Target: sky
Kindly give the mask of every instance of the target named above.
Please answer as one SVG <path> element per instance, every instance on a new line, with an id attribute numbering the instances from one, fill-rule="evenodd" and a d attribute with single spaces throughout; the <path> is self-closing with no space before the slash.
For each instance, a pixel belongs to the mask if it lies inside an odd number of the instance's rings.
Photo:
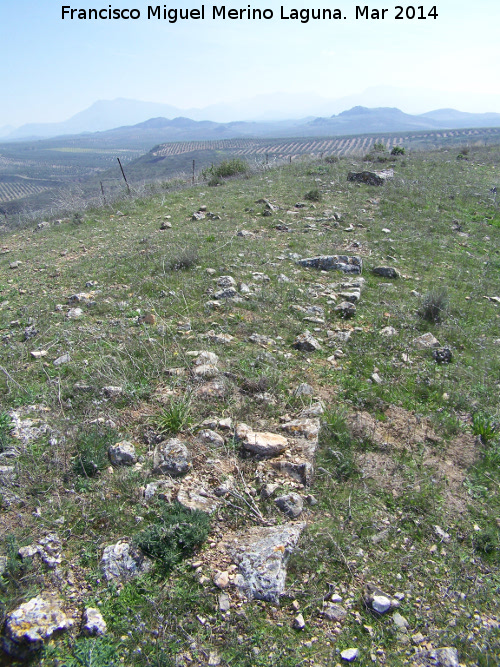
<path id="1" fill-rule="evenodd" d="M 176 24 L 148 17 L 148 4 L 142 0 L 111 0 L 112 9 L 139 9 L 142 18 L 135 20 L 62 20 L 62 7 L 108 9 L 110 0 L 14 0 L 0 0 L 0 79 L 1 85 L 0 126 L 63 121 L 98 100 L 121 97 L 170 104 L 184 109 L 238 101 L 260 95 L 280 92 L 317 95 L 337 100 L 372 87 L 385 86 L 387 91 L 384 106 L 398 106 L 411 113 L 438 108 L 446 98 L 462 111 L 500 112 L 500 2 L 496 0 L 434 0 L 422 6 L 425 15 L 435 7 L 437 18 L 396 20 L 396 5 L 386 1 L 368 5 L 370 10 L 388 8 L 384 19 L 355 18 L 355 3 L 350 0 L 292 0 L 283 4 L 269 0 L 250 3 L 250 9 L 272 9 L 273 20 L 212 20 L 213 3 L 179 0 L 160 4 L 161 9 L 198 9 L 205 5 L 205 20 L 179 20 Z M 294 9 L 341 9 L 343 19 L 299 21 L 281 18 L 281 6 L 285 17 Z M 391 100 L 390 88 L 406 91 L 396 105 Z M 248 8 L 249 2 L 229 1 L 225 8 Z M 425 97 L 427 109 L 420 108 Z"/>

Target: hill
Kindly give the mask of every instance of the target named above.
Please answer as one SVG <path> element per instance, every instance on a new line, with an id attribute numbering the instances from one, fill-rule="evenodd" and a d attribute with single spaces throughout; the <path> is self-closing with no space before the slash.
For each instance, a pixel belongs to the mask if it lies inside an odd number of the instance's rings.
<path id="1" fill-rule="evenodd" d="M 355 665 L 491 665 L 500 653 L 499 566 L 500 467 L 498 326 L 500 294 L 500 215 L 497 196 L 500 174 L 498 144 L 458 152 L 455 145 L 377 160 L 383 153 L 334 159 L 302 157 L 288 165 L 257 165 L 240 178 L 147 196 L 126 196 L 112 206 L 73 211 L 70 219 L 3 234 L 0 258 L 0 576 L 3 664 L 186 667 L 288 667 L 337 664 L 357 656 Z M 349 175 L 383 167 L 394 169 L 378 187 Z"/>

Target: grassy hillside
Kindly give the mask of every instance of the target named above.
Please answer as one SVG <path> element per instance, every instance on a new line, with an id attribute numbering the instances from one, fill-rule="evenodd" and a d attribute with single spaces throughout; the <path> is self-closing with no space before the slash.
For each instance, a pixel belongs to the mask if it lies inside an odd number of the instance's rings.
<path id="1" fill-rule="evenodd" d="M 55 593 L 74 626 L 31 658 L 38 665 L 139 665 L 324 666 L 344 663 L 340 652 L 357 647 L 359 665 L 433 664 L 424 656 L 434 648 L 455 647 L 462 665 L 496 665 L 500 651 L 498 594 L 500 583 L 500 467 L 499 414 L 500 277 L 499 146 L 472 148 L 457 160 L 458 149 L 414 153 L 372 162 L 351 156 L 336 161 L 304 160 L 209 188 L 205 183 L 183 191 L 120 201 L 121 214 L 102 208 L 84 212 L 67 223 L 4 235 L 0 252 L 0 567 L 0 613 L 3 619 L 34 596 Z M 252 527 L 293 526 L 307 522 L 288 564 L 285 592 L 278 603 L 244 599 L 236 585 L 243 568 L 229 558 L 227 544 L 239 544 Z M 313 474 L 305 478 L 290 475 L 295 458 L 284 452 L 279 469 L 245 450 L 234 427 L 242 422 L 259 432 L 282 434 L 305 411 L 321 417 Z M 127 537 L 153 560 L 151 570 L 127 581 L 105 580 L 101 560 L 105 548 Z M 353 318 L 336 310 L 359 277 L 301 266 L 298 260 L 318 255 L 344 255 L 362 258 L 364 281 Z M 153 473 L 155 446 L 177 434 L 192 456 L 188 479 Z M 393 166 L 395 177 L 381 188 L 347 181 L 348 172 Z M 20 557 L 19 550 L 55 533 L 60 561 L 54 568 L 38 555 Z M 108 626 L 104 637 L 86 638 L 78 633 L 85 607 L 99 608 Z M 128 466 L 111 466 L 107 449 L 123 440 L 133 443 L 138 461 Z M 282 494 L 298 493 L 305 505 L 298 521 L 291 520 L 274 502 Z M 378 614 L 366 601 L 367 585 L 379 589 L 399 607 Z M 186 510 L 174 502 L 202 490 L 200 503 L 213 503 L 212 514 Z M 293 344 L 306 329 L 318 340 L 319 350 L 301 352 Z M 203 377 L 192 363 L 200 350 L 218 355 Z M 450 354 L 419 347 L 414 339 L 431 333 Z M 234 277 L 236 298 L 219 296 L 221 275 Z M 144 491 L 152 481 L 164 481 L 163 492 L 147 499 Z M 393 267 L 396 279 L 373 274 L 375 267 Z M 209 440 L 200 431 L 210 427 L 220 438 Z M 0 664 L 17 664 L 5 653 Z"/>

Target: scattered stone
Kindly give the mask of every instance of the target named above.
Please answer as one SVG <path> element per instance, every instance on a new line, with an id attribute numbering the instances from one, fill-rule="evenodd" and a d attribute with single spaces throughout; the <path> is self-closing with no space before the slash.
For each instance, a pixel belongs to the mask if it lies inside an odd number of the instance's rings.
<path id="1" fill-rule="evenodd" d="M 218 598 L 219 610 L 224 613 L 230 610 L 231 605 L 229 596 L 225 593 L 221 593 Z"/>
<path id="2" fill-rule="evenodd" d="M 68 319 L 79 319 L 83 314 L 83 310 L 80 308 L 72 308 L 68 310 L 67 315 L 66 315 Z"/>
<path id="3" fill-rule="evenodd" d="M 422 335 L 414 339 L 413 340 L 413 345 L 418 348 L 421 349 L 438 348 L 440 344 L 438 340 L 434 336 L 433 334 L 429 332 Z"/>
<path id="4" fill-rule="evenodd" d="M 350 648 L 341 652 L 341 658 L 346 661 L 349 662 L 356 660 L 359 655 L 359 649 L 355 648 Z"/>
<path id="5" fill-rule="evenodd" d="M 229 275 L 224 275 L 226 276 L 221 276 L 217 281 L 217 283 L 218 287 L 223 288 L 235 287 L 236 286 L 236 282 L 234 278 L 233 277 Z"/>
<path id="6" fill-rule="evenodd" d="M 355 304 L 347 301 L 344 301 L 334 308 L 334 311 L 340 315 L 341 317 L 345 319 L 353 317 L 356 313 L 356 308 Z"/>
<path id="7" fill-rule="evenodd" d="M 157 474 L 168 474 L 172 476 L 177 476 L 186 474 L 192 468 L 191 456 L 187 448 L 181 440 L 177 438 L 172 438 L 167 441 L 162 442 L 156 445 L 153 456 L 153 472 Z"/>
<path id="8" fill-rule="evenodd" d="M 62 610 L 60 601 L 56 599 L 48 600 L 40 595 L 23 604 L 6 616 L 5 625 L 5 635 L 3 639 L 3 648 L 10 656 L 22 660 L 26 660 L 35 652 L 41 649 L 45 641 L 70 629 L 74 623 Z"/>
<path id="9" fill-rule="evenodd" d="M 399 272 L 395 268 L 391 267 L 385 267 L 382 266 L 378 267 L 374 267 L 372 270 L 372 274 L 391 279 L 396 279 L 400 277 Z"/>
<path id="10" fill-rule="evenodd" d="M 276 527 L 255 527 L 239 534 L 233 548 L 232 556 L 238 564 L 240 576 L 237 581 L 238 588 L 250 599 L 257 599 L 277 603 L 285 590 L 286 564 L 296 545 L 302 531 L 305 527 L 306 523 L 294 523 Z"/>
<path id="11" fill-rule="evenodd" d="M 263 457 L 273 457 L 278 455 L 285 451 L 288 446 L 288 440 L 284 437 L 280 435 L 268 432 L 254 432 L 250 427 L 241 422 L 236 428 L 235 433 L 236 438 L 241 441 L 243 446 L 246 450 Z"/>
<path id="12" fill-rule="evenodd" d="M 435 524 L 434 529 L 434 530 L 437 536 L 444 542 L 449 542 L 451 538 L 450 534 L 449 534 L 443 530 L 440 526 L 436 525 Z"/>
<path id="13" fill-rule="evenodd" d="M 378 373 L 374 373 L 371 375 L 371 379 L 375 384 L 380 385 L 384 384 L 382 379 Z"/>
<path id="14" fill-rule="evenodd" d="M 119 386 L 113 386 L 109 385 L 111 386 L 106 386 L 102 388 L 102 392 L 106 397 L 111 398 L 115 398 L 119 396 L 123 393 L 123 387 Z"/>
<path id="15" fill-rule="evenodd" d="M 278 283 L 284 284 L 285 283 L 291 283 L 292 281 L 284 274 L 279 274 L 277 278 Z"/>
<path id="16" fill-rule="evenodd" d="M 269 499 L 279 487 L 280 485 L 277 483 L 268 483 L 263 486 L 260 492 L 260 497 L 264 500 Z"/>
<path id="17" fill-rule="evenodd" d="M 9 265 L 9 268 L 13 270 L 13 269 L 17 269 L 22 263 L 22 262 L 18 260 L 13 262 L 12 261 Z"/>
<path id="18" fill-rule="evenodd" d="M 202 351 L 200 352 L 196 352 L 194 353 L 196 357 L 193 363 L 195 366 L 206 365 L 206 364 L 216 366 L 219 364 L 219 357 L 215 353 L 207 351 Z"/>
<path id="19" fill-rule="evenodd" d="M 414 644 L 417 645 L 421 644 L 425 639 L 425 636 L 420 632 L 418 632 L 413 635 L 412 635 L 411 639 Z"/>
<path id="20" fill-rule="evenodd" d="M 109 447 L 108 454 L 110 461 L 113 466 L 128 466 L 133 465 L 137 462 L 137 458 L 134 445 L 130 441 L 123 440 Z"/>
<path id="21" fill-rule="evenodd" d="M 400 631 L 405 632 L 406 632 L 409 625 L 409 624 L 406 618 L 402 616 L 399 612 L 395 612 L 393 616 L 393 621 L 395 625 Z"/>
<path id="22" fill-rule="evenodd" d="M 276 345 L 276 341 L 273 339 L 271 337 L 255 333 L 250 336 L 248 340 L 253 343 L 258 344 L 264 346 L 272 346 Z"/>
<path id="23" fill-rule="evenodd" d="M 306 383 L 302 383 L 294 390 L 293 394 L 295 397 L 308 396 L 313 396 L 314 394 L 314 388 L 310 385 Z"/>
<path id="24" fill-rule="evenodd" d="M 107 625 L 100 611 L 95 608 L 89 607 L 84 610 L 83 619 L 82 634 L 88 637 L 99 636 L 105 635 L 107 630 Z"/>
<path id="25" fill-rule="evenodd" d="M 223 589 L 227 588 L 229 584 L 229 575 L 227 571 L 222 571 L 224 572 L 219 572 L 215 575 L 214 579 L 214 583 L 218 588 Z"/>
<path id="26" fill-rule="evenodd" d="M 311 440 L 317 438 L 320 428 L 320 420 L 312 418 L 301 418 L 287 422 L 281 425 L 281 428 L 292 435 L 305 438 Z"/>
<path id="27" fill-rule="evenodd" d="M 30 352 L 31 356 L 35 359 L 40 359 L 46 356 L 47 356 L 48 352 L 45 350 L 41 350 L 37 351 L 32 351 Z"/>
<path id="28" fill-rule="evenodd" d="M 208 379 L 213 379 L 219 375 L 219 370 L 216 365 L 208 364 L 202 364 L 200 365 L 196 365 L 193 370 L 193 374 L 197 377 Z"/>
<path id="29" fill-rule="evenodd" d="M 144 490 L 144 499 L 148 502 L 154 498 L 155 496 L 162 500 L 167 502 L 171 502 L 172 498 L 173 490 L 173 485 L 171 480 L 167 479 L 165 480 L 161 480 L 149 483 Z"/>
<path id="30" fill-rule="evenodd" d="M 362 260 L 359 256 L 336 255 L 323 255 L 319 256 L 313 257 L 298 260 L 297 262 L 300 266 L 314 268 L 327 271 L 336 270 L 344 273 L 361 274 L 362 270 Z"/>
<path id="31" fill-rule="evenodd" d="M 389 610 L 391 606 L 391 600 L 385 596 L 379 595 L 374 595 L 371 601 L 371 605 L 374 610 L 379 613 L 382 614 Z"/>
<path id="32" fill-rule="evenodd" d="M 298 518 L 301 514 L 303 510 L 303 498 L 298 494 L 293 492 L 284 496 L 278 497 L 275 501 L 276 505 L 289 517 L 292 519 Z"/>
<path id="33" fill-rule="evenodd" d="M 434 360 L 438 363 L 451 363 L 452 359 L 452 352 L 449 348 L 443 347 L 445 348 L 438 348 L 433 350 L 433 356 Z"/>
<path id="34" fill-rule="evenodd" d="M 305 621 L 302 614 L 298 614 L 294 619 L 293 624 L 292 622 L 292 627 L 297 630 L 303 630 L 305 627 Z"/>
<path id="35" fill-rule="evenodd" d="M 199 337 L 206 339 L 215 344 L 224 345 L 230 344 L 234 339 L 234 337 L 228 334 L 218 333 L 212 330 Z"/>
<path id="36" fill-rule="evenodd" d="M 193 214 L 191 218 L 194 221 L 199 221 L 205 219 L 206 215 L 207 214 L 203 211 L 198 211 L 194 213 Z"/>
<path id="37" fill-rule="evenodd" d="M 67 353 L 63 355 L 62 355 L 53 361 L 53 365 L 58 366 L 63 364 L 68 363 L 71 361 L 71 356 Z"/>
<path id="38" fill-rule="evenodd" d="M 323 617 L 330 621 L 337 622 L 343 622 L 347 615 L 347 611 L 342 605 L 332 602 L 325 602 L 323 608 L 322 613 Z"/>
<path id="39" fill-rule="evenodd" d="M 219 447 L 224 447 L 225 442 L 223 437 L 213 430 L 209 429 L 204 429 L 199 431 L 197 436 L 199 440 L 205 444 L 214 446 Z"/>
<path id="40" fill-rule="evenodd" d="M 237 296 L 239 294 L 238 293 L 235 287 L 228 287 L 214 293 L 213 296 L 215 300 L 231 299 Z"/>
<path id="41" fill-rule="evenodd" d="M 418 652 L 412 661 L 412 667 L 460 667 L 458 652 L 455 648 L 449 647 L 445 647 L 436 649 Z"/>
<path id="42" fill-rule="evenodd" d="M 306 331 L 298 336 L 292 346 L 294 348 L 299 350 L 312 352 L 313 351 L 321 350 L 321 345 L 312 335 L 307 329 Z"/>
<path id="43" fill-rule="evenodd" d="M 237 232 L 237 236 L 239 237 L 248 238 L 254 238 L 255 236 L 255 234 L 249 231 L 245 230 L 241 230 Z"/>
<path id="44" fill-rule="evenodd" d="M 349 181 L 362 183 L 374 186 L 381 186 L 385 184 L 387 180 L 393 179 L 395 170 L 390 169 L 372 172 L 368 171 L 358 172 L 349 172 L 347 179 Z"/>
<path id="45" fill-rule="evenodd" d="M 324 412 L 324 407 L 322 403 L 318 402 L 311 405 L 303 409 L 300 414 L 300 418 L 311 418 L 320 417 Z"/>
<path id="46" fill-rule="evenodd" d="M 144 324 L 154 326 L 156 323 L 156 317 L 154 313 L 146 313 L 146 314 L 139 316 L 137 320 L 138 324 Z"/>
<path id="47" fill-rule="evenodd" d="M 183 481 L 177 495 L 177 501 L 185 507 L 192 510 L 197 510 L 206 512 L 210 514 L 218 508 L 219 502 L 215 495 L 206 489 L 202 480 L 195 476 L 187 476 Z"/>
<path id="48" fill-rule="evenodd" d="M 49 568 L 54 569 L 61 563 L 62 559 L 61 555 L 62 547 L 61 541 L 57 534 L 52 533 L 41 539 L 38 544 L 38 552 L 42 560 Z"/>
<path id="49" fill-rule="evenodd" d="M 382 328 L 379 333 L 382 335 L 387 336 L 392 336 L 397 335 L 397 331 L 394 327 L 390 326 L 385 326 L 387 327 Z"/>
<path id="50" fill-rule="evenodd" d="M 228 430 L 232 429 L 232 420 L 229 416 L 228 418 L 220 419 L 218 422 L 218 427 L 223 430 Z"/>
<path id="51" fill-rule="evenodd" d="M 150 570 L 152 566 L 152 562 L 143 554 L 141 550 L 125 540 L 121 540 L 115 544 L 105 548 L 103 554 L 101 561 L 101 566 L 105 577 L 107 581 L 116 580 L 127 581 L 138 575 L 146 572 Z"/>
<path id="52" fill-rule="evenodd" d="M 18 555 L 20 556 L 22 560 L 26 560 L 33 557 L 39 553 L 39 545 L 35 544 L 31 544 L 20 548 L 18 551 Z"/>

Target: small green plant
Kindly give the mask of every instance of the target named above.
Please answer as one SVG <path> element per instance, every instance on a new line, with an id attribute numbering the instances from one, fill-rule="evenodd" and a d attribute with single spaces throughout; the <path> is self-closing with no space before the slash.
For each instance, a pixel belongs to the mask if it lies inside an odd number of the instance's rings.
<path id="1" fill-rule="evenodd" d="M 385 152 L 386 148 L 385 144 L 382 142 L 375 142 L 372 148 L 373 151 L 376 152 Z"/>
<path id="2" fill-rule="evenodd" d="M 78 638 L 71 648 L 71 652 L 69 656 L 60 657 L 60 648 L 55 646 L 51 647 L 46 650 L 47 657 L 56 659 L 53 664 L 64 665 L 64 667 L 117 667 L 121 664 L 120 659 L 115 646 L 112 644 L 110 639 L 102 637 L 95 638 Z"/>
<path id="3" fill-rule="evenodd" d="M 176 399 L 172 399 L 168 405 L 155 420 L 155 425 L 160 433 L 168 435 L 174 435 L 176 434 L 192 423 L 191 410 L 191 399 L 189 395 Z"/>
<path id="4" fill-rule="evenodd" d="M 394 146 L 391 151 L 391 155 L 396 156 L 405 154 L 405 148 L 400 146 Z"/>
<path id="5" fill-rule="evenodd" d="M 329 164 L 334 164 L 338 162 L 339 161 L 339 157 L 333 155 L 329 155 L 324 158 L 326 163 Z"/>
<path id="6" fill-rule="evenodd" d="M 11 437 L 10 433 L 12 428 L 12 421 L 7 412 L 0 413 L 0 453 L 6 449 Z"/>
<path id="7" fill-rule="evenodd" d="M 350 433 L 345 414 L 341 411 L 332 410 L 325 413 L 323 417 L 323 425 L 320 434 L 320 441 L 326 466 L 333 468 L 332 472 L 338 481 L 344 481 L 355 476 L 357 469 L 354 452 L 354 443 Z"/>
<path id="8" fill-rule="evenodd" d="M 177 502 L 172 505 L 158 505 L 158 513 L 153 523 L 137 535 L 134 541 L 137 546 L 148 555 L 158 560 L 166 570 L 170 570 L 182 560 L 192 555 L 195 549 L 203 544 L 207 537 L 210 529 L 210 518 L 205 512 L 198 510 L 189 510 Z"/>
<path id="9" fill-rule="evenodd" d="M 444 288 L 438 288 L 430 291 L 424 296 L 418 313 L 421 318 L 428 322 L 436 324 L 442 322 L 446 315 L 449 303 L 448 294 L 447 290 Z"/>
<path id="10" fill-rule="evenodd" d="M 83 433 L 78 436 L 73 463 L 73 472 L 79 476 L 89 478 L 94 477 L 109 464 L 108 453 L 108 448 L 115 441 L 115 436 L 109 431 L 99 427 L 87 433 Z"/>
<path id="11" fill-rule="evenodd" d="M 474 435 L 478 436 L 483 444 L 486 444 L 496 437 L 498 430 L 498 426 L 489 415 L 480 412 L 476 412 L 472 417 L 472 430 Z"/>
<path id="12" fill-rule="evenodd" d="M 314 188 L 306 193 L 304 197 L 307 201 L 318 202 L 321 200 L 322 196 L 320 191 L 318 188 Z"/>

